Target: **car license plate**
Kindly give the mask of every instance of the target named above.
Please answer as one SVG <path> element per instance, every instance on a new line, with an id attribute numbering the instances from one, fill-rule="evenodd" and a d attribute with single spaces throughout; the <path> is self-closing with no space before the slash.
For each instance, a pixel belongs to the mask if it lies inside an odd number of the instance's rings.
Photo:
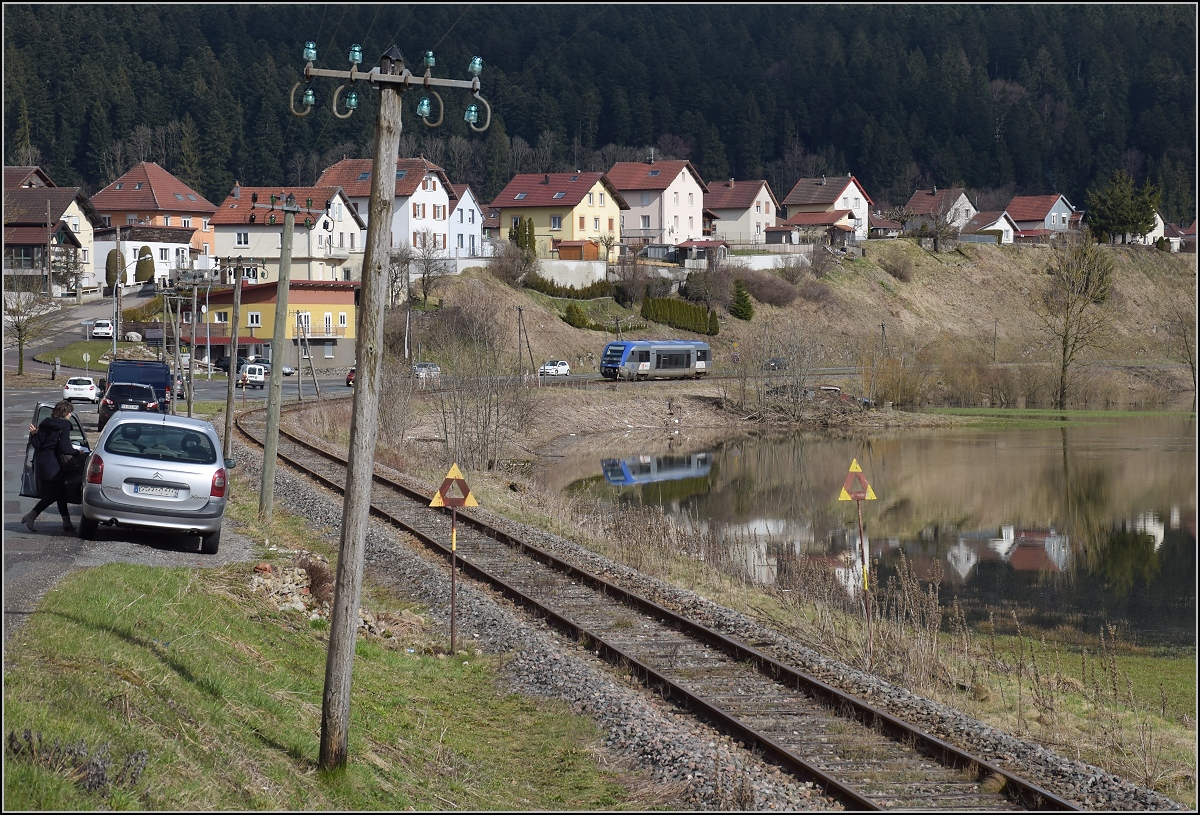
<path id="1" fill-rule="evenodd" d="M 122 404 L 120 407 L 121 410 L 142 410 L 141 405 L 133 404 Z"/>
<path id="2" fill-rule="evenodd" d="M 147 495 L 172 498 L 178 497 L 178 492 L 175 488 L 145 485 L 135 485 L 135 492 L 139 495 Z"/>

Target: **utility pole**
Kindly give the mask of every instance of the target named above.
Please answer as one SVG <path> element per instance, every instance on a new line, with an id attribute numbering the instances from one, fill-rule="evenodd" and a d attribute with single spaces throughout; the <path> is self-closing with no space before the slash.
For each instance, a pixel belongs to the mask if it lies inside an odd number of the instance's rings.
<path id="1" fill-rule="evenodd" d="M 226 271 L 232 275 L 233 289 L 233 300 L 229 346 L 229 364 L 225 414 L 224 457 L 229 458 L 232 453 L 232 439 L 236 368 L 241 297 L 242 257 L 238 255 L 237 266 L 233 266 L 230 258 L 226 257 Z"/>
<path id="2" fill-rule="evenodd" d="M 354 390 L 341 539 L 335 585 L 323 701 L 319 767 L 326 770 L 342 767 L 347 762 L 352 668 L 357 633 L 366 537 L 378 426 L 379 384 L 383 347 L 383 312 L 387 297 L 396 166 L 402 125 L 401 102 L 402 92 L 419 86 L 439 103 L 437 121 L 428 120 L 433 109 L 428 95 L 421 99 L 416 114 L 431 128 L 441 124 L 445 107 L 433 86 L 467 89 L 487 110 L 487 120 L 478 128 L 480 105 L 470 104 L 463 118 L 475 132 L 484 132 L 490 123 L 490 107 L 479 93 L 482 59 L 473 57 L 469 69 L 472 81 L 434 79 L 430 72 L 435 63 L 433 52 L 424 53 L 424 76 L 415 76 L 405 67 L 401 53 L 394 44 L 383 53 L 379 66 L 366 73 L 359 71 L 363 50 L 356 44 L 349 50 L 350 71 L 339 71 L 313 68 L 317 56 L 315 43 L 305 43 L 305 80 L 323 76 L 346 82 L 333 93 L 332 108 L 336 118 L 349 118 L 359 102 L 353 89 L 345 93 L 346 114 L 338 111 L 338 98 L 361 78 L 380 91 L 368 224 L 357 325 L 357 372 Z M 289 103 L 294 116 L 308 115 L 316 98 L 310 87 L 303 94 L 304 111 L 297 111 L 294 97 L 300 81 L 293 86 Z"/>
<path id="3" fill-rule="evenodd" d="M 289 191 L 283 201 L 284 223 L 281 245 L 280 268 L 277 284 L 275 313 L 271 345 L 271 367 L 263 461 L 261 477 L 258 515 L 260 520 L 267 522 L 271 519 L 274 494 L 274 478 L 278 444 L 278 429 L 281 406 L 283 354 L 287 325 L 287 311 L 296 214 L 303 211 L 310 215 L 314 214 L 311 197 L 307 199 L 307 209 L 302 209 L 296 202 L 295 195 Z M 268 205 L 258 203 L 256 192 L 252 198 L 252 206 L 264 208 Z M 270 209 L 274 209 L 277 196 L 271 195 Z M 323 214 L 327 215 L 331 202 L 326 200 Z M 314 223 L 310 216 L 305 222 L 311 227 Z"/>

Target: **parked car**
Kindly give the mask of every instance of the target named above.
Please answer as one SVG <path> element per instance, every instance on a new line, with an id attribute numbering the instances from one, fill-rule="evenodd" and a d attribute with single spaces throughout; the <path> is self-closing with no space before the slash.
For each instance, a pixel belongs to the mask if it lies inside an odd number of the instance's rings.
<path id="1" fill-rule="evenodd" d="M 83 487 L 80 538 L 93 540 L 100 524 L 166 531 L 201 536 L 201 552 L 212 555 L 218 552 L 227 491 L 227 471 L 235 466 L 234 460 L 222 458 L 219 436 L 211 423 L 199 419 L 155 413 L 121 413 L 108 424 L 87 461 Z"/>
<path id="2" fill-rule="evenodd" d="M 184 378 L 180 375 L 177 374 L 175 377 L 176 395 L 181 398 L 186 397 L 186 384 Z"/>
<path id="3" fill-rule="evenodd" d="M 431 383 L 440 380 L 441 370 L 437 364 L 430 362 L 418 362 L 412 366 L 413 377 L 423 384 Z"/>
<path id="4" fill-rule="evenodd" d="M 241 367 L 237 374 L 237 378 L 235 382 L 235 386 L 248 388 L 253 387 L 264 389 L 267 382 L 267 370 L 263 365 L 255 363 L 247 363 Z"/>
<path id="5" fill-rule="evenodd" d="M 230 371 L 230 365 L 231 359 L 228 357 L 223 357 L 214 364 L 216 368 L 223 371 L 228 375 Z M 240 355 L 236 357 L 236 364 L 233 369 L 236 373 L 242 366 L 246 364 L 248 360 Z"/>
<path id="6" fill-rule="evenodd" d="M 35 453 L 32 443 L 27 442 L 23 468 L 20 495 L 28 497 L 40 497 L 33 473 L 33 460 Z M 71 424 L 70 441 L 77 451 L 90 450 L 90 443 L 77 414 L 73 412 L 68 420 Z M 52 414 L 55 404 L 50 402 L 40 402 L 36 404 L 31 423 L 34 427 L 40 426 L 41 422 Z M 81 500 L 80 485 L 73 481 L 68 481 L 67 499 L 69 503 L 79 504 Z"/>
<path id="7" fill-rule="evenodd" d="M 132 411 L 158 411 L 158 399 L 151 385 L 139 383 L 111 383 L 100 402 L 98 413 L 98 429 L 103 431 L 110 418 L 119 412 Z"/>
<path id="8" fill-rule="evenodd" d="M 543 364 L 539 370 L 539 375 L 553 376 L 557 376 L 561 375 L 566 376 L 570 376 L 570 368 L 568 362 L 564 360 L 552 360 Z"/>
<path id="9" fill-rule="evenodd" d="M 779 357 L 774 357 L 767 360 L 764 364 L 764 370 L 774 371 L 779 370 L 786 370 L 788 366 L 787 359 Z"/>
<path id="10" fill-rule="evenodd" d="M 346 386 L 351 387 L 355 381 L 356 369 L 355 367 L 351 367 L 347 373 L 346 378 Z"/>
<path id="11" fill-rule="evenodd" d="M 94 404 L 99 404 L 102 394 L 92 377 L 69 377 L 63 388 L 63 399 L 70 402 L 84 401 Z"/>
<path id="12" fill-rule="evenodd" d="M 94 338 L 113 338 L 114 328 L 112 321 L 108 319 L 96 319 L 93 323 L 90 335 Z"/>

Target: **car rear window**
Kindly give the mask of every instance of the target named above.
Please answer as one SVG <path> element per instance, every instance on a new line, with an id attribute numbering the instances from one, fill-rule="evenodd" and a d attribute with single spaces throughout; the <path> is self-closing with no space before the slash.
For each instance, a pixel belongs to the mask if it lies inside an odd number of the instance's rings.
<path id="1" fill-rule="evenodd" d="M 118 455 L 157 460 L 177 461 L 201 464 L 213 464 L 217 462 L 216 448 L 211 438 L 205 433 L 191 429 L 167 425 L 136 422 L 123 422 L 114 430 L 105 443 L 105 451 Z"/>
<path id="2" fill-rule="evenodd" d="M 108 393 L 111 399 L 131 399 L 145 401 L 155 401 L 154 391 L 152 387 L 148 385 L 122 384 L 115 384 L 110 386 Z"/>
<path id="3" fill-rule="evenodd" d="M 91 379 L 83 378 L 73 378 L 67 381 L 72 385 L 80 385 L 85 386 L 94 384 Z"/>

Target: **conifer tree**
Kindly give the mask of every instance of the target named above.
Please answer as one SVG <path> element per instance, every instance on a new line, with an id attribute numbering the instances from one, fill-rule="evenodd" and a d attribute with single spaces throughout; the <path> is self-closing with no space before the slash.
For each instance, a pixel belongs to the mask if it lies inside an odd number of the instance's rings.
<path id="1" fill-rule="evenodd" d="M 730 307 L 730 315 L 736 318 L 748 321 L 752 319 L 754 311 L 749 293 L 740 277 L 734 281 L 734 293 L 733 300 Z"/>
<path id="2" fill-rule="evenodd" d="M 135 280 L 139 282 L 148 282 L 153 280 L 155 266 L 152 249 L 148 246 L 144 245 L 139 251 L 135 274 Z"/>

